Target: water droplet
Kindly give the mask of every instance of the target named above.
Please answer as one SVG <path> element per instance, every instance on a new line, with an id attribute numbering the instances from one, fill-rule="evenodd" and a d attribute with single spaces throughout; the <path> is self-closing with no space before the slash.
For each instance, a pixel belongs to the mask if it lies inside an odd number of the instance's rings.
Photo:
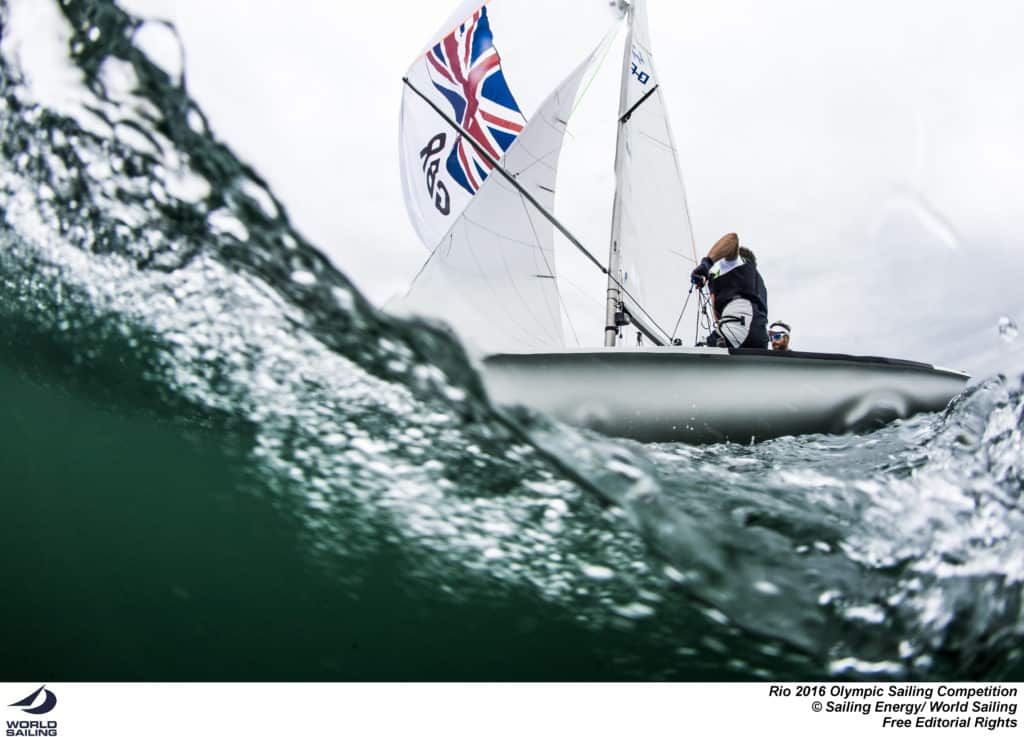
<path id="1" fill-rule="evenodd" d="M 292 281 L 305 286 L 309 286 L 315 284 L 317 280 L 316 276 L 311 272 L 304 270 L 296 270 L 291 275 Z"/>
<path id="2" fill-rule="evenodd" d="M 828 670 L 831 675 L 837 676 L 851 673 L 855 675 L 866 676 L 878 676 L 899 677 L 905 674 L 905 669 L 901 664 L 890 661 L 879 661 L 875 662 L 861 660 L 851 657 L 836 659 L 829 663 Z"/>
<path id="3" fill-rule="evenodd" d="M 146 21 L 136 29 L 133 38 L 137 47 L 144 53 L 149 60 L 158 66 L 176 83 L 180 82 L 184 67 L 184 60 L 180 41 L 173 27 L 168 23 L 161 21 Z"/>
<path id="4" fill-rule="evenodd" d="M 775 596 L 781 593 L 780 589 L 773 583 L 769 581 L 758 581 L 753 584 L 754 589 L 760 593 L 771 596 Z"/>
<path id="5" fill-rule="evenodd" d="M 901 659 L 907 659 L 913 656 L 916 651 L 914 645 L 910 642 L 905 640 L 900 642 L 899 647 L 899 652 Z"/>
<path id="6" fill-rule="evenodd" d="M 249 179 L 244 179 L 240 181 L 239 186 L 242 192 L 256 203 L 266 218 L 270 220 L 277 218 L 279 214 L 273 199 L 266 189 Z"/>
<path id="7" fill-rule="evenodd" d="M 615 575 L 613 571 L 605 566 L 593 565 L 584 565 L 582 568 L 584 575 L 592 579 L 602 581 L 611 580 Z"/>
<path id="8" fill-rule="evenodd" d="M 1013 319 L 1008 316 L 1001 316 L 997 323 L 997 328 L 1002 339 L 1007 343 L 1011 343 L 1017 338 L 1019 331 L 1018 325 Z"/>
<path id="9" fill-rule="evenodd" d="M 332 293 L 335 298 L 335 300 L 342 309 L 348 311 L 352 310 L 354 306 L 354 299 L 351 293 L 347 290 L 337 287 L 332 288 Z"/>
<path id="10" fill-rule="evenodd" d="M 212 212 L 206 217 L 211 230 L 215 232 L 231 236 L 242 242 L 248 241 L 249 237 L 249 232 L 241 221 L 235 215 L 225 208 L 221 208 Z"/>
<path id="11" fill-rule="evenodd" d="M 655 614 L 655 609 L 645 604 L 636 602 L 625 605 L 613 607 L 612 610 L 620 616 L 629 619 L 641 619 L 650 617 Z"/>
<path id="12" fill-rule="evenodd" d="M 197 134 L 202 135 L 205 133 L 205 125 L 203 117 L 197 110 L 194 109 L 189 111 L 187 118 L 187 123 L 190 129 Z"/>
<path id="13" fill-rule="evenodd" d="M 566 514 L 569 508 L 567 503 L 561 499 L 554 499 L 549 501 L 548 508 L 545 512 L 545 516 L 558 516 Z"/>
<path id="14" fill-rule="evenodd" d="M 870 624 L 882 624 L 887 617 L 883 608 L 875 604 L 865 604 L 867 605 L 851 606 L 843 613 L 846 619 L 852 621 L 861 621 Z"/>
<path id="15" fill-rule="evenodd" d="M 668 578 L 674 582 L 678 583 L 682 583 L 686 581 L 685 575 L 677 569 L 667 565 L 663 567 L 663 571 Z"/>
<path id="16" fill-rule="evenodd" d="M 835 590 L 829 590 L 822 592 L 818 599 L 819 605 L 826 606 L 830 604 L 841 596 L 840 592 Z"/>
<path id="17" fill-rule="evenodd" d="M 716 623 L 724 626 L 729 624 L 729 617 L 717 609 L 709 607 L 699 609 L 703 614 Z"/>
<path id="18" fill-rule="evenodd" d="M 88 32 L 88 37 L 90 41 L 94 42 L 98 41 L 101 35 L 101 30 L 97 27 L 92 27 Z"/>

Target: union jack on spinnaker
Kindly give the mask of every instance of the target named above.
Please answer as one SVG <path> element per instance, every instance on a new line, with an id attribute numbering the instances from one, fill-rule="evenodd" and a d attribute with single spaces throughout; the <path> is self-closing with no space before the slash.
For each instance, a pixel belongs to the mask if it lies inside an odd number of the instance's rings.
<path id="1" fill-rule="evenodd" d="M 526 121 L 508 85 L 501 67 L 501 60 L 494 43 L 486 5 L 432 47 L 425 57 L 432 83 L 452 107 L 456 122 L 496 161 L 501 159 L 523 129 Z M 491 169 L 491 164 L 460 134 L 446 161 L 446 169 L 456 183 L 472 195 L 479 189 Z"/>

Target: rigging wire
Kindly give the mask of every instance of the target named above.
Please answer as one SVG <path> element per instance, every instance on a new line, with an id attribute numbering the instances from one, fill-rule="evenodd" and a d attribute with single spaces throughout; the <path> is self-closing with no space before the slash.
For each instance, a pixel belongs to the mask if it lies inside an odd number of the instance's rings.
<path id="1" fill-rule="evenodd" d="M 688 305 L 694 289 L 692 282 L 685 301 L 677 319 L 671 338 L 673 343 L 675 342 L 677 332 L 680 324 Z"/>
<path id="2" fill-rule="evenodd" d="M 710 334 L 713 329 L 713 322 L 712 318 L 708 313 L 707 309 L 710 304 L 710 298 L 705 296 L 703 286 L 699 291 L 699 309 L 697 313 L 697 322 L 695 328 L 695 345 L 699 343 L 699 335 L 702 327 Z"/>
<path id="3" fill-rule="evenodd" d="M 600 72 L 611 49 L 612 43 L 620 31 L 619 27 L 607 32 L 602 42 L 604 49 L 599 60 L 595 66 L 592 74 L 578 95 L 570 112 L 569 117 L 571 118 L 578 108 L 587 94 L 593 82 Z"/>
<path id="4" fill-rule="evenodd" d="M 700 337 L 700 333 L 702 326 L 709 334 L 714 328 L 714 320 L 708 312 L 708 308 L 711 304 L 709 296 L 705 296 L 704 287 L 697 289 L 698 297 L 698 305 L 695 316 L 695 326 L 694 345 L 699 344 Z M 678 317 L 671 337 L 673 345 L 675 343 L 678 330 L 690 302 L 694 289 L 694 285 L 691 286 Z"/>
<path id="5" fill-rule="evenodd" d="M 703 294 L 703 287 L 701 287 L 698 296 L 698 307 L 696 311 L 695 329 L 694 338 L 694 347 L 700 344 L 701 315 L 704 309 Z"/>

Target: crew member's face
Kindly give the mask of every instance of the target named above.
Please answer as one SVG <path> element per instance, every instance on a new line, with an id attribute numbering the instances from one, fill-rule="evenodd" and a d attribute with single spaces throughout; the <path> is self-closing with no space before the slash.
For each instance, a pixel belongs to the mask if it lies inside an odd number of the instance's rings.
<path id="1" fill-rule="evenodd" d="M 772 333 L 770 337 L 771 339 L 771 348 L 774 350 L 788 350 L 789 346 L 789 335 L 782 333 Z"/>

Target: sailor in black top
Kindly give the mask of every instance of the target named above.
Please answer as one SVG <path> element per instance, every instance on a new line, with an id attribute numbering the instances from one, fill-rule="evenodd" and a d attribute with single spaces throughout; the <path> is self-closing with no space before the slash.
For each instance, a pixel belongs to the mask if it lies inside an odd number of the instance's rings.
<path id="1" fill-rule="evenodd" d="M 729 347 L 756 348 L 766 349 L 768 345 L 767 324 L 767 296 L 764 283 L 756 267 L 756 259 L 751 251 L 740 247 L 737 234 L 731 233 L 720 238 L 691 274 L 691 282 L 700 288 L 708 281 L 718 334 L 725 340 Z"/>

